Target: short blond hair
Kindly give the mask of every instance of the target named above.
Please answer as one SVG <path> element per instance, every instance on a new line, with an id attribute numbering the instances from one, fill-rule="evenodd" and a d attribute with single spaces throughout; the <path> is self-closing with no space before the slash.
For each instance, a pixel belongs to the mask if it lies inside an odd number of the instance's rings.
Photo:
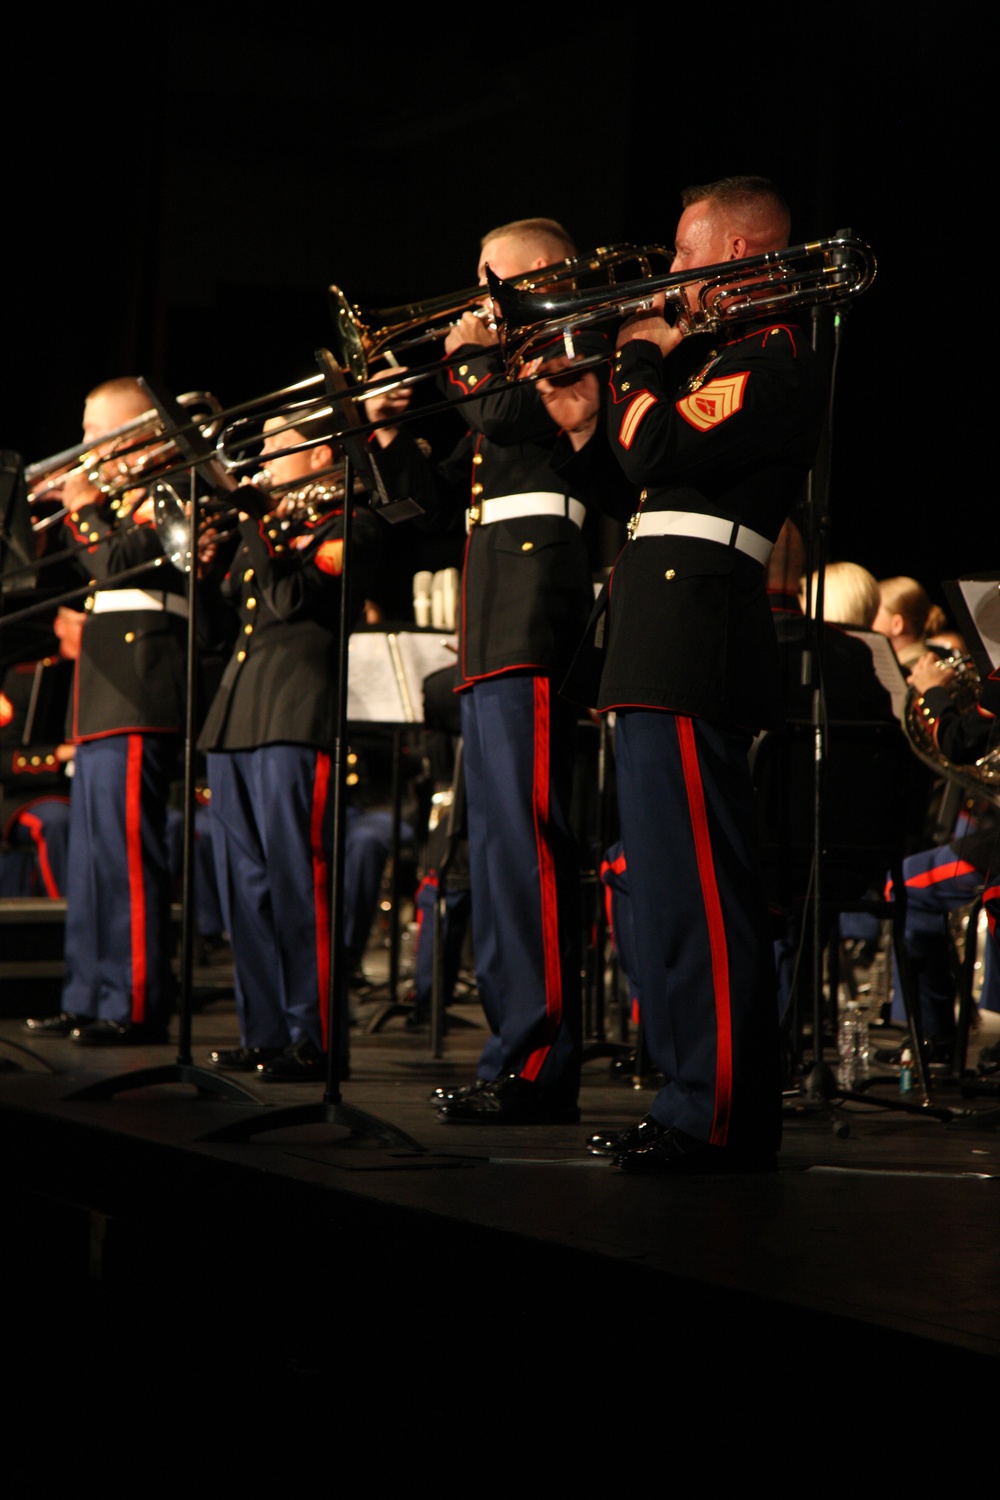
<path id="1" fill-rule="evenodd" d="M 133 399 L 139 404 L 138 411 L 144 411 L 151 408 L 152 403 L 137 377 L 122 376 L 104 381 L 90 391 L 85 399 L 89 401 L 97 397 L 102 397 L 124 401 Z"/>
<path id="2" fill-rule="evenodd" d="M 872 574 L 860 565 L 848 562 L 836 562 L 828 565 L 824 571 L 823 619 L 827 622 L 850 628 L 870 630 L 881 603 L 878 583 Z M 813 614 L 816 610 L 818 574 L 814 571 L 810 580 L 810 600 Z"/>
<path id="3" fill-rule="evenodd" d="M 939 628 L 944 622 L 943 612 L 932 606 L 928 595 L 919 581 L 905 575 L 879 580 L 878 584 L 881 603 L 889 615 L 899 614 L 903 619 L 907 634 L 920 639 L 931 629 Z M 936 612 L 931 622 L 932 607 Z"/>
<path id="4" fill-rule="evenodd" d="M 518 239 L 531 245 L 538 256 L 544 256 L 548 265 L 562 260 L 576 258 L 578 253 L 575 245 L 567 231 L 558 221 L 548 218 L 526 218 L 502 225 L 485 234 L 480 241 L 481 249 L 492 241 L 508 237 Z"/>

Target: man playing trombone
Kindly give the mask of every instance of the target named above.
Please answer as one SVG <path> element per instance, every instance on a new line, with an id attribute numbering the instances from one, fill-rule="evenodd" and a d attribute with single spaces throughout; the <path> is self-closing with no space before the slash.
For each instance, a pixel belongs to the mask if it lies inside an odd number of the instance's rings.
<path id="1" fill-rule="evenodd" d="M 753 793 L 747 755 L 755 731 L 780 721 L 780 664 L 765 587 L 765 565 L 788 510 L 814 461 L 823 419 L 823 384 L 808 339 L 787 317 L 757 316 L 733 330 L 692 341 L 683 370 L 678 352 L 701 301 L 694 273 L 676 324 L 664 321 L 662 291 L 649 309 L 628 318 L 619 329 L 608 415 L 609 439 L 637 498 L 628 538 L 613 571 L 601 632 L 598 709 L 616 712 L 616 763 L 621 826 L 635 908 L 636 966 L 649 1057 L 666 1080 L 644 1121 L 628 1130 L 592 1136 L 588 1147 L 628 1174 L 667 1174 L 761 1170 L 773 1167 L 780 1138 L 778 1019 L 771 939 L 757 853 Z M 788 244 L 789 210 L 771 184 L 761 178 L 730 178 L 685 192 L 672 271 L 680 274 L 782 248 Z"/>
<path id="2" fill-rule="evenodd" d="M 186 720 L 186 589 L 183 574 L 164 561 L 162 546 L 151 521 L 151 504 L 140 490 L 130 492 L 134 505 L 128 517 L 91 477 L 92 472 L 71 474 L 65 479 L 66 525 L 79 549 L 77 559 L 86 576 L 100 581 L 88 598 L 72 706 L 75 771 L 71 796 L 65 949 L 66 974 L 60 1015 L 25 1022 L 32 1035 L 67 1035 L 82 1045 L 111 1045 L 165 1041 L 173 994 L 170 906 L 172 882 L 166 834 L 167 799 Z M 111 447 L 101 437 L 147 412 L 150 401 L 137 380 L 125 377 L 103 383 L 88 395 L 84 408 L 83 435 L 97 462 Z M 149 562 L 150 568 L 118 587 L 114 577 Z"/>
<path id="3" fill-rule="evenodd" d="M 577 1119 L 581 1037 L 579 855 L 569 820 L 577 713 L 557 689 L 593 603 L 591 572 L 583 536 L 589 452 L 606 447 L 597 426 L 598 382 L 592 371 L 580 375 L 590 399 L 573 438 L 553 417 L 532 381 L 505 381 L 495 328 L 482 308 L 466 311 L 446 338 L 442 382 L 449 397 L 459 400 L 470 431 L 434 475 L 453 514 L 465 510 L 468 532 L 461 589 L 459 675 L 470 859 L 473 936 L 478 990 L 491 1031 L 472 1085 L 433 1094 L 441 1120 L 486 1124 L 563 1122 Z M 503 277 L 517 277 L 576 255 L 565 230 L 551 219 L 526 219 L 501 226 L 483 237 L 477 279 L 485 286 L 487 265 Z M 394 491 L 416 493 L 423 462 L 415 444 L 389 426 L 377 432 L 382 472 Z M 549 353 L 567 365 L 561 338 Z M 381 416 L 382 401 L 369 403 L 368 416 Z M 563 471 L 575 463 L 572 484 Z"/>
<path id="4" fill-rule="evenodd" d="M 220 900 L 233 951 L 241 1046 L 210 1053 L 210 1063 L 219 1069 L 251 1072 L 268 1082 L 322 1082 L 327 1076 L 327 1046 L 336 1047 L 342 1077 L 347 1074 L 347 1007 L 341 1037 L 328 1038 L 331 961 L 330 861 L 342 558 L 342 502 L 335 498 L 334 451 L 327 438 L 330 420 L 301 418 L 294 427 L 279 416 L 266 421 L 262 459 L 271 488 L 247 484 L 238 489 L 239 545 L 222 586 L 223 596 L 239 615 L 238 637 L 200 735 L 199 746 L 206 754 L 212 799 L 212 833 Z M 365 508 L 354 515 L 354 547 L 362 554 L 380 525 Z M 305 501 L 303 515 L 294 519 L 296 496 Z"/>

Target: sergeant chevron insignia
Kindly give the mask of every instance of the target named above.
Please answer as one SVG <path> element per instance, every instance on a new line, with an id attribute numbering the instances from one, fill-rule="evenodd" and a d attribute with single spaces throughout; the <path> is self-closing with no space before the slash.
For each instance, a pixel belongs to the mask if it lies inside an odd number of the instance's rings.
<path id="1" fill-rule="evenodd" d="M 706 431 L 728 419 L 740 410 L 749 373 L 745 371 L 713 380 L 676 402 L 676 410 L 682 418 L 699 431 Z"/>

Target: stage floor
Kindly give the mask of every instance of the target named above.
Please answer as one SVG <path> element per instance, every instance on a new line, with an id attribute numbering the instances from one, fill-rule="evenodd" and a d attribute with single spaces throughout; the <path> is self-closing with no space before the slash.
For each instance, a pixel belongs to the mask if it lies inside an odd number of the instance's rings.
<path id="1" fill-rule="evenodd" d="M 647 1378 L 653 1351 L 665 1341 L 691 1379 L 711 1379 L 711 1350 L 726 1349 L 726 1360 L 819 1359 L 823 1371 L 844 1373 L 866 1359 L 966 1376 L 1000 1354 L 1000 1099 L 963 1099 L 958 1082 L 938 1077 L 932 1102 L 954 1118 L 891 1111 L 863 1101 L 829 1108 L 802 1098 L 788 1100 L 779 1172 L 771 1176 L 678 1180 L 626 1179 L 582 1148 L 591 1130 L 630 1124 L 644 1113 L 650 1094 L 612 1076 L 603 1055 L 585 1063 L 579 1126 L 495 1128 L 441 1124 L 427 1098 L 435 1084 L 471 1080 L 484 1032 L 476 1002 L 455 1005 L 439 1059 L 431 1057 L 429 1037 L 383 1011 L 377 998 L 359 1006 L 342 1105 L 359 1113 L 355 1135 L 336 1111 L 300 1112 L 278 1130 L 270 1121 L 285 1106 L 320 1106 L 322 1086 L 249 1084 L 244 1098 L 226 1101 L 207 1092 L 216 1076 L 200 1068 L 210 1048 L 238 1043 L 234 1008 L 217 969 L 192 1020 L 192 1066 L 179 1068 L 176 1045 L 96 1051 L 28 1037 L 18 1017 L 0 1019 L 0 1120 L 8 1220 L 3 1269 L 23 1358 L 38 1327 L 67 1329 L 65 1306 L 48 1300 L 51 1285 L 72 1289 L 76 1335 L 90 1346 L 98 1328 L 101 1366 L 149 1358 L 133 1338 L 136 1314 L 161 1330 L 188 1328 L 216 1351 L 207 1367 L 186 1360 L 185 1379 L 252 1367 L 263 1388 L 331 1393 L 347 1356 L 362 1382 L 379 1384 L 386 1339 L 406 1368 L 410 1418 L 441 1416 L 497 1398 L 508 1356 L 531 1368 L 541 1349 L 596 1379 L 610 1359 L 618 1379 Z M 272 1127 L 238 1141 L 211 1138 L 221 1128 L 243 1120 Z M 984 1014 L 968 1060 L 1000 1035 L 1000 1018 Z M 138 1087 L 140 1069 L 165 1066 L 170 1077 Z M 114 1079 L 106 1097 L 82 1097 L 80 1090 Z M 472 1365 L 467 1379 L 454 1355 L 468 1345 Z M 175 1362 L 160 1355 L 154 1368 L 176 1380 Z M 899 1096 L 892 1082 L 874 1092 L 889 1101 Z M 402 1135 L 378 1139 L 381 1124 Z"/>

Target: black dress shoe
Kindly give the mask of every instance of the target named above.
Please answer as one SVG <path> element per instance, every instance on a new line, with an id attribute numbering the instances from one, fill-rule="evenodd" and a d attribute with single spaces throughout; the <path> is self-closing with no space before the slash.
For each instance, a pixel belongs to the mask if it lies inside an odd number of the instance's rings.
<path id="1" fill-rule="evenodd" d="M 240 1048 L 215 1050 L 209 1053 L 208 1059 L 210 1066 L 227 1071 L 255 1072 L 259 1065 L 281 1056 L 283 1049 L 279 1048 Z"/>
<path id="2" fill-rule="evenodd" d="M 566 1094 L 511 1074 L 444 1104 L 438 1111 L 438 1118 L 445 1122 L 497 1125 L 557 1124 L 579 1122 L 580 1112 L 577 1103 Z"/>
<path id="3" fill-rule="evenodd" d="M 488 1087 L 493 1080 L 488 1080 L 477 1078 L 473 1083 L 465 1085 L 449 1087 L 443 1086 L 436 1088 L 428 1098 L 430 1102 L 439 1108 L 457 1100 L 470 1098 Z"/>
<path id="4" fill-rule="evenodd" d="M 71 1031 L 70 1038 L 78 1044 L 88 1046 L 145 1045 L 166 1043 L 168 1039 L 167 1027 L 144 1023 L 119 1023 L 109 1020 L 102 1019 L 86 1021 Z"/>
<path id="5" fill-rule="evenodd" d="M 614 1157 L 613 1166 L 622 1172 L 630 1175 L 663 1176 L 707 1175 L 772 1172 L 777 1170 L 777 1157 L 775 1152 L 742 1150 L 727 1146 L 715 1146 L 672 1127 L 661 1127 L 659 1133 L 647 1144 L 624 1150 Z"/>
<path id="6" fill-rule="evenodd" d="M 667 1128 L 650 1116 L 646 1116 L 643 1120 L 632 1126 L 622 1130 L 599 1132 L 589 1137 L 585 1147 L 591 1154 L 612 1157 L 634 1149 L 652 1144 Z"/>
<path id="7" fill-rule="evenodd" d="M 57 1015 L 40 1018 L 27 1018 L 22 1029 L 34 1037 L 67 1037 L 77 1028 L 90 1024 L 90 1018 L 67 1012 L 61 1012 Z"/>
<path id="8" fill-rule="evenodd" d="M 319 1050 L 308 1038 L 302 1038 L 297 1042 L 290 1045 L 271 1060 L 257 1063 L 257 1076 L 261 1081 L 286 1083 L 301 1082 L 325 1082 L 327 1077 L 327 1055 Z M 350 1077 L 349 1066 L 345 1061 L 338 1061 L 336 1076 L 340 1081 Z"/>

